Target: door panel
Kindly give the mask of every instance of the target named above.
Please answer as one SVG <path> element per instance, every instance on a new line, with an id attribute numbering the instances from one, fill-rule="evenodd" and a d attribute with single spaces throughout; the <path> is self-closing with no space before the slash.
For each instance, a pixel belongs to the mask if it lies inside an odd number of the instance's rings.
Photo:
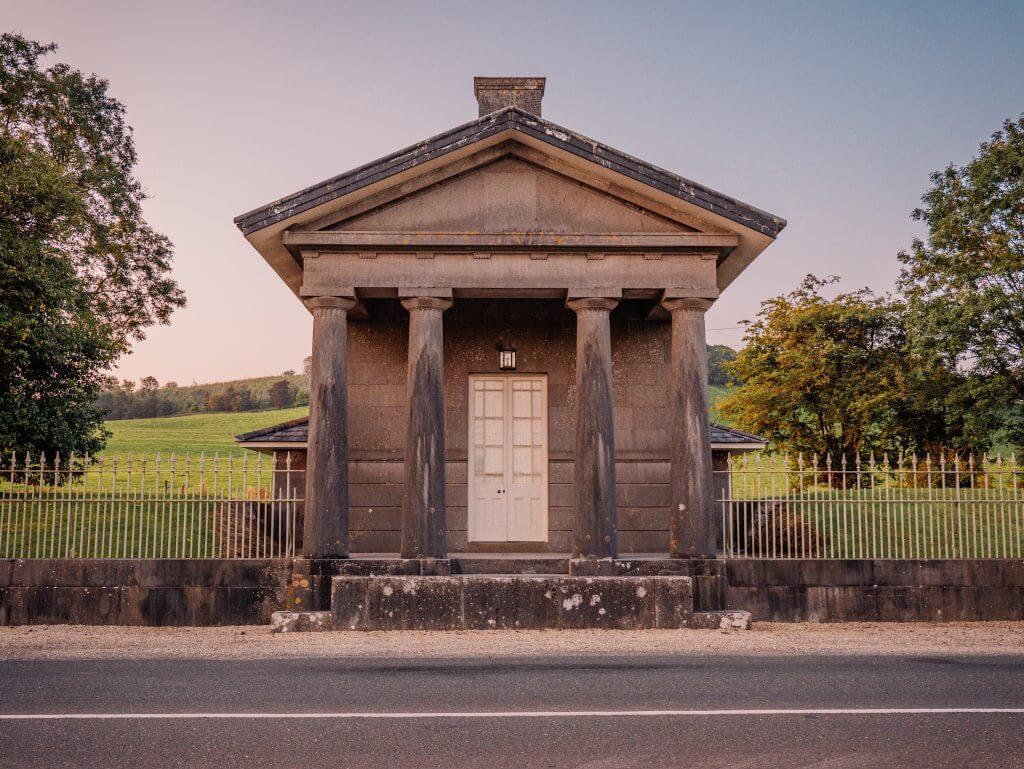
<path id="1" fill-rule="evenodd" d="M 547 541 L 547 430 L 546 379 L 542 376 L 520 375 L 481 376 L 470 377 L 471 392 L 469 478 L 469 540 L 481 542 L 524 541 Z"/>
<path id="2" fill-rule="evenodd" d="M 512 461 L 509 470 L 508 492 L 510 497 L 509 536 L 510 541 L 533 541 L 546 540 L 546 464 L 546 412 L 543 395 L 544 380 L 536 378 L 516 378 L 511 380 L 512 396 L 509 420 L 511 428 Z"/>
<path id="3" fill-rule="evenodd" d="M 472 379 L 470 384 L 473 395 L 473 412 L 470 416 L 472 435 L 472 449 L 469 472 L 469 536 L 471 540 L 492 542 L 507 541 L 508 535 L 507 497 L 504 492 L 506 457 L 505 423 L 507 386 L 503 378 Z"/>

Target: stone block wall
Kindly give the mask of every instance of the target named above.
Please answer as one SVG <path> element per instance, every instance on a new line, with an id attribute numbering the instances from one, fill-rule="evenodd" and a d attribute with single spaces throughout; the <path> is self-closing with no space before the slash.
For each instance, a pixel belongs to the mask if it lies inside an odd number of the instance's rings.
<path id="1" fill-rule="evenodd" d="M 548 382 L 549 474 L 549 549 L 555 552 L 570 551 L 572 536 L 575 370 L 575 315 L 559 300 L 457 300 L 444 316 L 448 545 L 451 553 L 467 550 L 467 509 L 468 375 L 499 373 L 496 346 L 499 339 L 517 349 L 517 373 L 545 374 Z M 352 552 L 393 552 L 399 549 L 405 419 L 405 388 L 408 317 L 395 300 L 371 301 L 370 319 L 349 323 L 350 490 Z M 611 314 L 620 552 L 651 552 L 667 550 L 669 494 L 669 423 L 667 378 L 670 330 L 668 322 L 646 320 L 647 303 L 625 301 Z"/>
<path id="2" fill-rule="evenodd" d="M 241 560 L 205 559 L 71 560 L 49 559 L 30 560 L 0 559 L 0 625 L 47 624 L 122 625 L 177 625 L 193 626 L 266 624 L 273 612 L 287 608 L 304 608 L 294 599 L 304 593 L 301 585 L 293 584 L 291 559 L 263 559 Z"/>
<path id="3" fill-rule="evenodd" d="M 1024 620 L 1024 561 L 1017 559 L 929 560 L 831 560 L 801 559 L 787 560 L 734 559 L 726 561 L 725 607 L 749 610 L 755 620 L 784 622 Z"/>

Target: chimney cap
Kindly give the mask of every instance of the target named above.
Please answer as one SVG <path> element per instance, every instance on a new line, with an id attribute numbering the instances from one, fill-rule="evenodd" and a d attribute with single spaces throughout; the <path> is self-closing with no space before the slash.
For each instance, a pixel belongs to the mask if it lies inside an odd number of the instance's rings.
<path id="1" fill-rule="evenodd" d="M 483 116 L 506 107 L 513 106 L 537 116 L 541 116 L 541 103 L 545 88 L 546 77 L 481 77 L 474 77 L 474 92 L 479 104 L 479 115 Z"/>

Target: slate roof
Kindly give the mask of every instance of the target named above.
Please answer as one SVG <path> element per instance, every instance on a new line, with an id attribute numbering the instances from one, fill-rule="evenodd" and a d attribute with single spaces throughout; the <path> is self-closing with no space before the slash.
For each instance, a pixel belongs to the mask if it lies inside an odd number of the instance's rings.
<path id="1" fill-rule="evenodd" d="M 731 443 L 740 444 L 758 443 L 763 445 L 767 445 L 767 439 L 759 436 L 741 431 L 737 429 L 712 423 L 710 427 L 710 435 L 712 444 L 727 444 Z"/>
<path id="2" fill-rule="evenodd" d="M 308 416 L 296 419 L 235 436 L 235 440 L 239 442 L 271 442 L 306 443 L 308 436 Z"/>
<path id="3" fill-rule="evenodd" d="M 235 440 L 240 443 L 285 443 L 306 444 L 308 437 L 308 417 L 304 417 L 235 436 Z M 764 445 L 768 442 L 761 437 L 728 427 L 712 424 L 710 430 L 711 443 L 715 445 L 730 444 L 741 445 L 755 443 Z"/>
<path id="4" fill-rule="evenodd" d="M 683 177 L 665 170 L 515 107 L 506 107 L 360 167 L 341 174 L 235 218 L 235 222 L 244 235 L 248 235 L 322 204 L 507 130 L 517 131 L 643 183 L 773 238 L 787 225 L 785 220 Z"/>

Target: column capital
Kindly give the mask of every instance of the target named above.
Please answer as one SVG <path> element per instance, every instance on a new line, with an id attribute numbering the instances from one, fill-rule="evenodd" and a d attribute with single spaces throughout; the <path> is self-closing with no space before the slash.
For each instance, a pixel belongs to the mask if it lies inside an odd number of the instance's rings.
<path id="1" fill-rule="evenodd" d="M 619 302 L 618 298 L 599 296 L 573 296 L 571 293 L 566 302 L 566 306 L 576 312 L 591 310 L 605 311 L 609 312 L 615 308 Z"/>
<path id="2" fill-rule="evenodd" d="M 332 296 L 318 296 L 304 299 L 305 306 L 312 311 L 319 309 L 339 309 L 348 311 L 354 308 L 358 303 L 356 297 Z"/>
<path id="3" fill-rule="evenodd" d="M 584 310 L 604 310 L 609 311 L 615 308 L 622 296 L 622 290 L 617 288 L 572 288 L 567 291 L 566 306 L 577 312 Z"/>
<path id="4" fill-rule="evenodd" d="M 681 311 L 688 312 L 706 312 L 713 304 L 713 299 L 693 297 L 675 297 L 669 298 L 667 297 L 661 300 L 661 306 L 670 313 Z"/>
<path id="5" fill-rule="evenodd" d="M 411 312 L 415 310 L 435 310 L 443 312 L 450 308 L 453 303 L 452 299 L 433 296 L 411 296 L 400 299 L 401 304 L 407 311 Z"/>

